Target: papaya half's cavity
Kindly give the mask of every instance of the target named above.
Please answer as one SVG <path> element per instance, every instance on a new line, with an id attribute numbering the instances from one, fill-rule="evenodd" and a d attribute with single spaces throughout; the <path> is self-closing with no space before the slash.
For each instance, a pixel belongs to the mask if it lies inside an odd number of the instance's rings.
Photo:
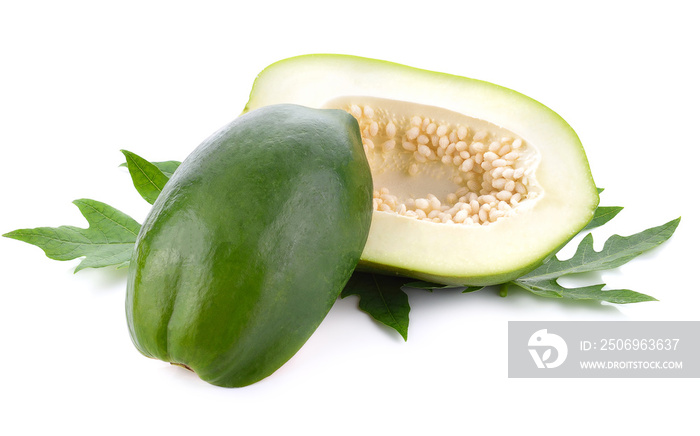
<path id="1" fill-rule="evenodd" d="M 486 122 L 442 109 L 415 104 L 362 97 L 345 97 L 328 102 L 326 107 L 342 108 L 358 119 L 363 139 L 363 146 L 369 160 L 375 185 L 373 205 L 375 211 L 392 212 L 412 218 L 438 223 L 473 225 L 486 225 L 511 216 L 535 200 L 540 190 L 534 175 L 539 159 L 539 153 L 511 132 Z"/>

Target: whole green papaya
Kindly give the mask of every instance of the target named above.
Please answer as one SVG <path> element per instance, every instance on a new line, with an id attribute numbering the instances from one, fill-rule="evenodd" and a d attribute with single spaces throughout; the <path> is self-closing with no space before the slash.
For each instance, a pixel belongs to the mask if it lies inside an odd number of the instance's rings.
<path id="1" fill-rule="evenodd" d="M 139 233 L 129 272 L 126 305 L 128 324 L 133 342 L 144 355 L 187 367 L 205 381 L 219 386 L 238 387 L 254 383 L 273 373 L 300 349 L 328 313 L 358 262 L 369 231 L 372 209 L 372 181 L 356 120 L 344 111 L 312 109 L 294 105 L 275 105 L 244 114 L 208 138 L 182 163 L 160 194 Z"/>

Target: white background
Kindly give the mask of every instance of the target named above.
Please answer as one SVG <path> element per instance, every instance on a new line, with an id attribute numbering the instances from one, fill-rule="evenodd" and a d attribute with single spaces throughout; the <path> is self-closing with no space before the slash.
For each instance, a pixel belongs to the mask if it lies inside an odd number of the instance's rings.
<path id="1" fill-rule="evenodd" d="M 626 206 L 614 221 L 594 232 L 598 249 L 611 233 L 629 234 L 684 216 L 673 240 L 621 268 L 593 276 L 616 288 L 627 288 L 653 295 L 661 301 L 624 306 L 554 301 L 515 291 L 503 300 L 491 289 L 472 294 L 409 292 L 412 309 L 408 343 L 358 310 L 356 296 L 339 301 L 303 349 L 273 376 L 249 388 L 225 389 L 208 385 L 184 370 L 140 356 L 129 340 L 124 313 L 125 270 L 73 270 L 79 261 L 58 262 L 47 259 L 37 247 L 0 237 L 0 432 L 4 434 L 46 434 L 62 430 L 77 434 L 287 434 L 298 429 L 307 434 L 503 434 L 507 432 L 627 434 L 692 434 L 697 430 L 698 379 L 507 379 L 507 321 L 512 320 L 700 320 L 697 251 L 698 150 L 699 86 L 697 13 L 690 2 L 341 2 L 179 2 L 7 1 L 0 3 L 0 142 L 2 150 L 0 233 L 34 226 L 85 225 L 72 200 L 85 197 L 104 201 L 142 221 L 149 207 L 132 188 L 119 151 L 123 147 L 152 160 L 181 160 L 202 140 L 241 112 L 256 74 L 270 63 L 290 56 L 322 52 L 360 55 L 486 80 L 520 91 L 553 108 L 572 125 L 583 141 L 598 186 L 606 188 L 600 204 Z"/>

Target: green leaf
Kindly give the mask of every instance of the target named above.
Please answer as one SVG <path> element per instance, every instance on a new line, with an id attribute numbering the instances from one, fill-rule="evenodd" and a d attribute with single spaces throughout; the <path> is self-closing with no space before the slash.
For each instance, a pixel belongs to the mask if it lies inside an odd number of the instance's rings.
<path id="1" fill-rule="evenodd" d="M 139 223 L 129 216 L 106 204 L 91 199 L 80 199 L 73 202 L 78 208 L 90 225 L 87 229 L 70 226 L 61 226 L 57 228 L 45 227 L 30 229 L 20 229 L 4 234 L 3 236 L 19 240 L 36 246 L 42 249 L 49 258 L 56 260 L 64 261 L 84 257 L 80 264 L 76 267 L 75 272 L 87 267 L 97 268 L 113 265 L 120 267 L 127 265 L 131 256 L 140 227 Z"/>
<path id="2" fill-rule="evenodd" d="M 597 208 L 595 212 L 594 216 L 587 226 L 581 231 L 590 230 L 599 227 L 603 225 L 613 219 L 624 207 L 610 206 L 603 206 Z"/>
<path id="3" fill-rule="evenodd" d="M 163 161 L 161 162 L 150 162 L 154 165 L 167 177 L 170 178 L 182 162 L 176 161 Z"/>
<path id="4" fill-rule="evenodd" d="M 171 161 L 151 162 L 150 163 L 157 167 L 166 177 L 170 178 L 182 162 L 171 160 Z M 128 167 L 127 161 L 119 165 L 121 167 Z"/>
<path id="5" fill-rule="evenodd" d="M 655 298 L 648 295 L 625 289 L 621 290 L 603 290 L 604 284 L 593 285 L 574 288 L 565 288 L 558 284 L 555 279 L 538 282 L 521 282 L 516 280 L 514 283 L 522 288 L 531 292 L 539 296 L 553 298 L 564 298 L 576 300 L 590 300 L 605 301 L 618 304 L 624 304 L 648 301 L 657 301 Z"/>
<path id="6" fill-rule="evenodd" d="M 125 156 L 127 161 L 127 167 L 132 178 L 133 183 L 136 189 L 143 198 L 152 205 L 169 179 L 157 166 L 135 154 L 126 150 L 121 150 Z"/>
<path id="7" fill-rule="evenodd" d="M 436 289 L 451 289 L 464 288 L 462 292 L 463 293 L 475 292 L 484 288 L 484 286 L 463 286 L 447 285 L 429 282 L 421 281 L 414 281 L 406 283 L 401 287 L 405 288 L 409 288 L 422 289 L 427 290 L 431 292 Z"/>
<path id="8" fill-rule="evenodd" d="M 645 301 L 654 301 L 654 297 L 628 290 L 603 290 L 604 284 L 599 284 L 574 288 L 567 288 L 557 284 L 557 279 L 566 275 L 605 270 L 618 267 L 669 239 L 679 224 L 680 217 L 660 226 L 651 228 L 639 233 L 625 237 L 617 235 L 613 235 L 606 241 L 602 250 L 598 253 L 593 246 L 593 237 L 590 233 L 581 240 L 575 254 L 569 259 L 561 261 L 554 255 L 538 268 L 512 282 L 518 286 L 538 295 L 546 297 L 581 299 L 592 299 L 621 304 Z"/>
<path id="9" fill-rule="evenodd" d="M 374 274 L 355 271 L 340 295 L 342 299 L 350 295 L 356 295 L 360 297 L 359 305 L 360 309 L 367 313 L 378 321 L 394 329 L 407 341 L 410 306 L 408 302 L 408 296 L 401 289 L 407 279 L 399 277 Z"/>
<path id="10" fill-rule="evenodd" d="M 413 281 L 411 282 L 404 283 L 402 287 L 408 288 L 421 289 L 431 291 L 431 292 L 436 289 L 461 288 L 462 286 L 445 285 L 437 283 L 421 281 Z"/>
<path id="11" fill-rule="evenodd" d="M 596 252 L 593 247 L 593 237 L 590 233 L 580 242 L 576 252 L 571 259 L 561 261 L 554 257 L 540 267 L 518 279 L 519 280 L 556 278 L 562 275 L 603 270 L 614 268 L 623 265 L 633 258 L 659 245 L 671 237 L 680 222 L 680 217 L 664 224 L 627 237 L 612 235 L 605 243 L 603 248 L 600 252 Z"/>

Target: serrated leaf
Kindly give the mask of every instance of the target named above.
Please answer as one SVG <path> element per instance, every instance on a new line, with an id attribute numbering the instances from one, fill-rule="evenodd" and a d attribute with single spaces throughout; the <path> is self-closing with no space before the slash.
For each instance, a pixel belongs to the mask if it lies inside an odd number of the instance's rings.
<path id="1" fill-rule="evenodd" d="M 512 282 L 520 287 L 538 295 L 546 297 L 580 299 L 591 299 L 621 304 L 645 301 L 655 301 L 653 297 L 629 290 L 603 290 L 604 284 L 599 284 L 574 288 L 567 288 L 560 285 L 556 279 L 569 274 L 574 274 L 604 270 L 618 267 L 669 239 L 679 224 L 680 217 L 660 226 L 651 228 L 639 233 L 625 237 L 617 235 L 613 235 L 606 241 L 602 250 L 598 252 L 593 248 L 593 237 L 590 233 L 581 240 L 575 254 L 569 259 L 561 261 L 554 255 L 538 268 Z"/>
<path id="2" fill-rule="evenodd" d="M 125 156 L 127 161 L 127 167 L 131 176 L 135 188 L 144 199 L 151 204 L 153 204 L 169 179 L 157 166 L 135 154 L 126 150 L 121 150 Z"/>
<path id="3" fill-rule="evenodd" d="M 405 278 L 367 273 L 355 271 L 343 290 L 340 298 L 345 298 L 350 295 L 356 295 L 360 296 L 359 308 L 378 321 L 394 329 L 406 340 L 408 328 L 410 307 L 407 294 L 400 289 L 407 282 Z"/>
<path id="4" fill-rule="evenodd" d="M 452 286 L 429 282 L 419 281 L 413 281 L 404 284 L 403 287 L 418 289 L 422 289 L 431 291 L 435 289 L 442 289 L 451 287 Z"/>
<path id="5" fill-rule="evenodd" d="M 163 161 L 161 162 L 150 162 L 154 165 L 167 177 L 170 178 L 174 173 L 181 163 L 182 162 L 176 161 Z"/>
<path id="6" fill-rule="evenodd" d="M 440 284 L 431 282 L 419 281 L 411 281 L 411 282 L 404 283 L 402 287 L 408 288 L 421 289 L 431 291 L 437 289 L 462 288 L 462 286 L 457 286 Z"/>
<path id="7" fill-rule="evenodd" d="M 604 284 L 600 284 L 573 288 L 567 288 L 558 284 L 555 279 L 538 282 L 529 282 L 516 280 L 512 283 L 538 296 L 552 298 L 563 298 L 577 300 L 590 300 L 605 301 L 617 304 L 624 304 L 648 301 L 657 301 L 655 298 L 648 295 L 625 289 L 609 290 L 603 290 Z"/>
<path id="8" fill-rule="evenodd" d="M 121 266 L 128 264 L 135 244 L 136 238 L 141 226 L 133 218 L 106 204 L 91 199 L 80 199 L 73 202 L 78 208 L 89 224 L 87 229 L 70 226 L 50 227 L 42 227 L 31 229 L 20 229 L 2 235 L 40 247 L 50 259 L 64 261 L 84 257 L 80 264 L 76 267 L 75 272 L 87 267 L 97 268 L 114 265 Z"/>
<path id="9" fill-rule="evenodd" d="M 150 163 L 157 167 L 166 177 L 170 178 L 182 162 L 171 160 L 171 161 L 151 162 Z M 128 167 L 127 161 L 119 165 L 121 167 Z"/>
<path id="10" fill-rule="evenodd" d="M 605 224 L 614 218 L 619 212 L 623 210 L 623 207 L 611 206 L 603 206 L 597 208 L 592 219 L 588 224 L 582 231 L 589 230 L 599 227 Z"/>
<path id="11" fill-rule="evenodd" d="M 414 281 L 403 284 L 403 288 L 410 288 L 427 290 L 431 292 L 437 289 L 462 289 L 463 287 L 462 293 L 466 293 L 473 292 L 480 290 L 484 288 L 483 286 L 464 286 L 446 285 L 437 283 L 421 281 Z"/>
<path id="12" fill-rule="evenodd" d="M 593 246 L 593 237 L 590 233 L 583 238 L 579 245 L 575 254 L 568 260 L 560 261 L 555 256 L 533 271 L 523 276 L 517 280 L 538 280 L 556 278 L 566 274 L 571 274 L 604 270 L 618 267 L 645 252 L 659 245 L 671 237 L 680 222 L 680 217 L 660 226 L 651 228 L 636 234 L 625 237 L 613 234 L 605 243 L 603 248 L 600 252 L 596 252 Z"/>

